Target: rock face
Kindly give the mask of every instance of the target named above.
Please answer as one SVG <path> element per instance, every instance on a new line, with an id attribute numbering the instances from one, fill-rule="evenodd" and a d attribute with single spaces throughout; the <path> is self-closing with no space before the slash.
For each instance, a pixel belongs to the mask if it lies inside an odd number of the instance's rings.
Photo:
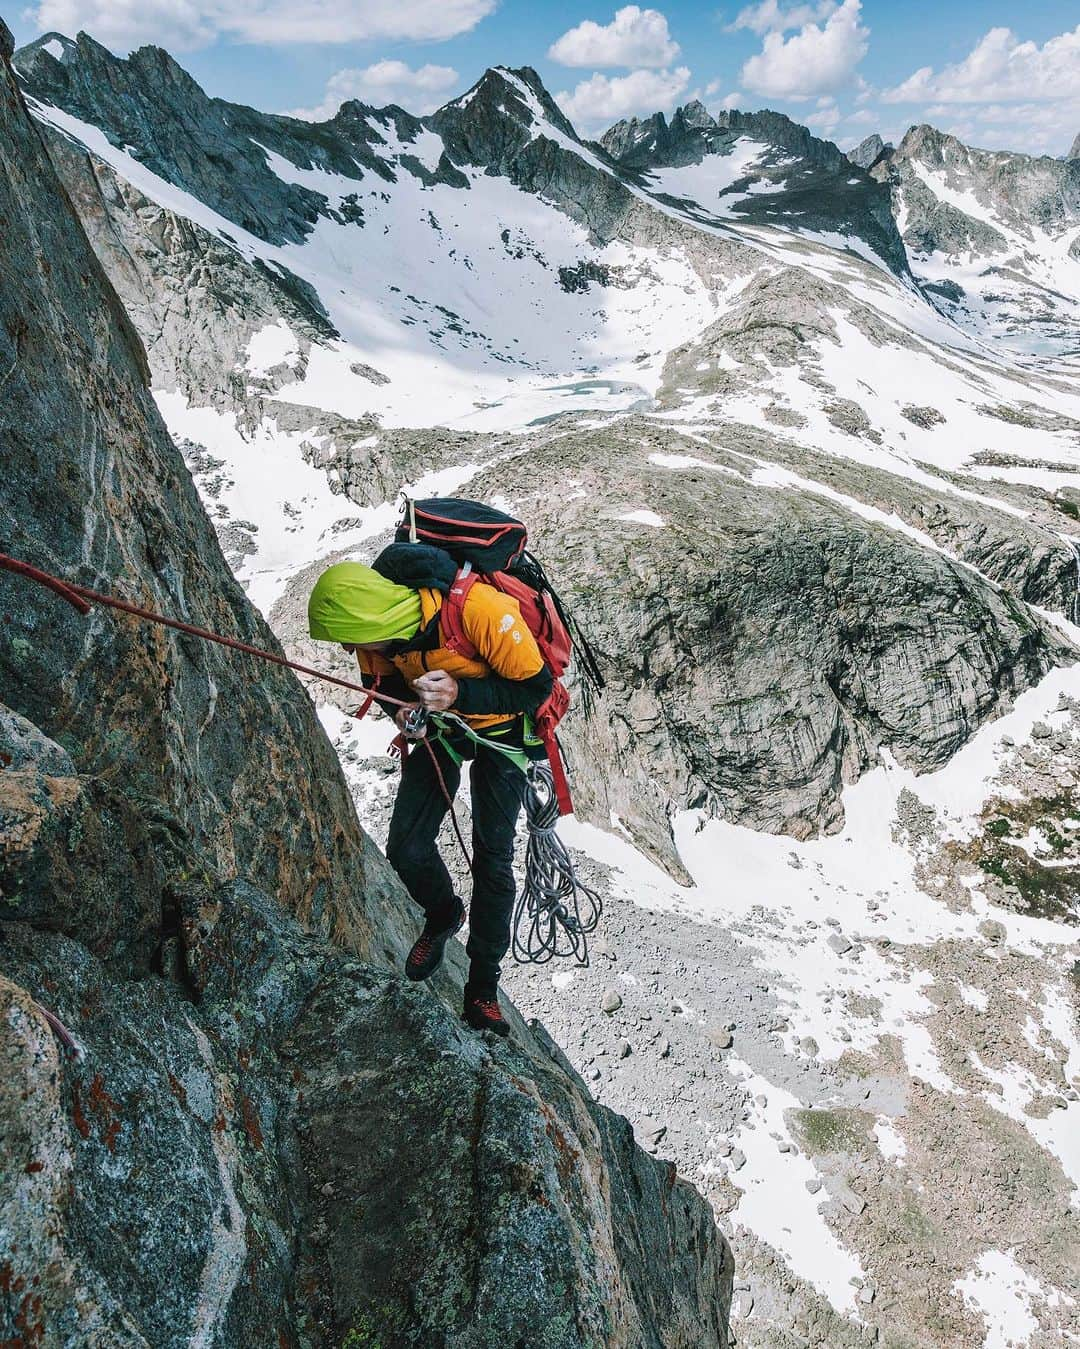
<path id="1" fill-rule="evenodd" d="M 1033 226 L 1054 234 L 1080 217 L 1080 168 L 1074 159 L 1059 160 L 1046 156 L 1033 156 L 1007 151 L 985 151 L 968 146 L 955 137 L 924 124 L 911 128 L 890 157 L 889 167 L 898 171 L 906 190 L 911 189 L 913 173 L 905 173 L 905 165 L 920 165 L 931 173 L 941 175 L 953 190 L 969 195 L 976 210 L 980 207 L 1003 225 L 1027 234 Z M 965 239 L 952 236 L 947 223 L 956 217 L 947 211 L 938 225 L 910 220 L 904 237 L 921 228 L 933 236 L 929 246 L 946 252 L 964 247 Z M 977 218 L 954 207 L 954 214 Z"/>
<path id="2" fill-rule="evenodd" d="M 805 837 L 842 820 L 841 791 L 886 747 L 917 772 L 943 766 L 979 724 L 1068 654 L 1058 640 L 1019 600 L 969 568 L 829 501 L 754 483 L 753 453 L 775 457 L 780 447 L 745 427 L 714 433 L 707 449 L 700 436 L 681 464 L 665 431 L 644 420 L 626 419 L 603 435 L 566 432 L 520 465 L 500 465 L 498 490 L 533 524 L 538 553 L 559 558 L 555 573 L 582 615 L 609 672 L 609 687 L 590 716 L 565 723 L 581 809 L 596 820 L 616 814 L 637 841 L 678 871 L 664 817 L 673 809 L 700 809 L 754 828 Z M 821 462 L 791 460 L 794 472 L 845 487 Z M 574 497 L 553 502 L 534 484 L 560 481 L 581 485 Z M 984 521 L 954 519 L 949 528 L 989 546 Z M 656 526 L 626 519 L 643 502 L 658 519 Z M 897 510 L 897 483 L 881 481 L 882 498 Z M 494 480 L 479 479 L 476 489 L 494 491 Z M 917 496 L 906 509 L 921 515 Z M 1062 583 L 1072 584 L 1062 557 Z"/>
<path id="3" fill-rule="evenodd" d="M 595 1104 L 543 1032 L 518 1025 L 517 1044 L 490 1046 L 463 1030 L 456 1013 L 461 961 L 452 961 L 437 990 L 407 986 L 392 972 L 414 923 L 398 884 L 359 826 L 330 747 L 301 688 L 284 672 L 100 610 L 83 619 L 53 596 L 1 573 L 0 660 L 5 701 L 0 716 L 0 1339 L 11 1345 L 209 1347 L 382 1345 L 719 1346 L 725 1343 L 731 1262 L 703 1200 L 633 1144 L 628 1124 Z M 7 64 L 11 35 L 0 25 L 0 204 L 6 261 L 0 296 L 1 525 L 6 547 L 32 562 L 263 645 L 274 641 L 230 575 L 192 485 L 149 396 L 143 350 L 58 184 Z M 46 1011 L 68 1027 L 72 1052 Z"/>
<path id="4" fill-rule="evenodd" d="M 1021 349 L 1045 353 L 1071 353 L 1080 310 L 1074 277 L 1078 250 L 1075 237 L 1067 249 L 1061 246 L 1080 220 L 1080 160 L 976 149 L 926 124 L 912 127 L 895 150 L 882 155 L 872 168 L 873 176 L 892 185 L 894 204 L 916 275 L 926 275 L 928 293 L 951 318 L 982 333 L 1019 334 Z M 954 263 L 965 269 L 962 286 L 942 275 Z M 981 260 L 981 271 L 971 266 Z"/>
<path id="5" fill-rule="evenodd" d="M 312 287 L 289 271 L 246 260 L 207 229 L 153 202 L 109 167 L 51 127 L 42 127 L 50 156 L 97 254 L 140 333 L 144 335 L 155 388 L 183 393 L 195 405 L 239 410 L 249 426 L 263 414 L 268 394 L 305 373 L 311 342 L 331 340 L 337 335 Z M 297 337 L 296 361 L 266 374 L 243 376 L 246 348 L 254 332 L 274 324 L 286 325 Z M 306 425 L 319 417 L 311 410 Z"/>
<path id="6" fill-rule="evenodd" d="M 847 152 L 847 158 L 858 167 L 866 171 L 870 170 L 883 154 L 891 150 L 892 146 L 886 146 L 879 134 L 874 133 L 865 138 L 854 149 Z"/>

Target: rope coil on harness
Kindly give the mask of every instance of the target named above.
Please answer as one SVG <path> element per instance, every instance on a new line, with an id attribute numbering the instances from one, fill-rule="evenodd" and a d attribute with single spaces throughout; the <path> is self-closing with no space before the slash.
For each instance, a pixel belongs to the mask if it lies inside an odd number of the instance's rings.
<path id="1" fill-rule="evenodd" d="M 578 881 L 570 854 L 555 832 L 559 811 L 550 767 L 540 762 L 528 766 L 525 805 L 529 836 L 526 853 L 525 882 L 514 907 L 512 955 L 520 963 L 544 963 L 554 956 L 572 956 L 583 965 L 588 965 L 587 935 L 595 930 L 603 908 L 596 892 Z M 85 617 L 98 604 L 265 661 L 362 694 L 368 707 L 373 699 L 387 706 L 411 709 L 409 730 L 414 734 L 431 722 L 441 729 L 456 726 L 485 748 L 518 759 L 515 752 L 479 736 L 456 713 L 428 714 L 413 703 L 289 659 L 284 656 L 72 582 L 68 582 L 5 553 L 0 553 L 0 569 L 26 578 L 56 593 Z M 456 838 L 471 871 L 474 865 L 463 836 L 453 802 L 433 748 L 426 734 L 419 741 L 430 755 L 440 787 L 447 802 Z M 58 1022 L 54 1028 L 65 1043 L 71 1036 Z M 524 941 L 519 930 L 526 917 L 530 924 Z M 566 944 L 560 945 L 560 929 Z"/>
<path id="2" fill-rule="evenodd" d="M 583 967 L 589 964 L 587 937 L 598 927 L 603 905 L 597 892 L 579 880 L 569 851 L 556 832 L 560 814 L 550 767 L 540 761 L 530 766 L 525 801 L 528 830 L 524 883 L 516 900 L 512 925 L 514 958 L 520 963 L 544 964 L 554 957 L 574 957 Z"/>

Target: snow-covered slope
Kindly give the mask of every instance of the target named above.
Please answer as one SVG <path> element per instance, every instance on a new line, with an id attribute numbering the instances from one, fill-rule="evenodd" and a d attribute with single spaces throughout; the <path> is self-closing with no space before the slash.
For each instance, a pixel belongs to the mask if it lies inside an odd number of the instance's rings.
<path id="1" fill-rule="evenodd" d="M 928 284 L 942 310 L 980 337 L 1035 355 L 1080 357 L 1080 161 L 974 149 L 928 126 L 912 127 L 896 150 L 877 163 L 873 174 L 893 184 L 897 221 L 917 275 Z"/>
<path id="2" fill-rule="evenodd" d="M 683 109 L 582 141 L 531 70 L 496 69 L 430 118 L 350 102 L 329 122 L 309 124 L 208 98 L 166 53 L 146 48 L 123 62 L 89 39 L 49 36 L 18 55 L 25 92 L 90 237 L 146 342 L 159 403 L 186 456 L 240 577 L 290 646 L 327 665 L 334 654 L 303 648 L 304 589 L 326 558 L 370 552 L 393 522 L 397 490 L 471 491 L 520 509 L 595 634 L 612 676 L 608 698 L 566 724 L 584 821 L 570 835 L 610 902 L 595 969 L 511 977 L 515 997 L 540 1012 L 599 1093 L 630 1115 L 642 1136 L 705 1184 L 734 1235 L 746 1278 L 741 1343 L 968 1345 L 995 1343 L 983 1315 L 1036 1323 L 1031 1345 L 1052 1345 L 1072 1314 L 1079 1054 L 1068 969 L 1075 956 L 1077 705 L 1080 395 L 1074 362 L 1077 279 L 1074 170 L 978 152 L 924 131 L 858 165 L 782 116 Z M 323 708 L 372 828 L 384 825 L 389 788 L 377 757 L 386 728 Z M 598 1008 L 609 984 L 624 1000 L 614 1018 Z"/>

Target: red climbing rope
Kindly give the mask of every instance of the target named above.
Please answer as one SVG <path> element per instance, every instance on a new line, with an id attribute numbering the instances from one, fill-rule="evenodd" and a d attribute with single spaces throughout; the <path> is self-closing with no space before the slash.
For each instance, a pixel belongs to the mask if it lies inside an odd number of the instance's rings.
<path id="1" fill-rule="evenodd" d="M 76 583 L 66 581 L 7 554 L 0 553 L 0 568 L 24 577 L 53 591 L 84 615 L 89 613 L 93 604 L 105 606 L 133 616 L 295 671 L 328 683 L 363 694 L 369 706 L 371 698 L 396 707 L 412 707 L 416 705 L 354 682 L 329 674 L 253 645 L 171 617 Z M 461 832 L 453 802 L 433 748 L 426 736 L 422 742 L 431 758 L 441 790 L 447 802 L 457 840 L 471 870 L 472 861 Z"/>
<path id="2" fill-rule="evenodd" d="M 0 552 L 0 567 L 34 581 L 54 591 L 84 615 L 89 613 L 92 604 L 103 605 L 142 619 L 212 642 L 351 690 L 398 707 L 409 707 L 413 704 L 367 688 L 361 684 L 328 674 L 253 645 L 158 613 L 115 597 L 72 582 L 67 582 L 28 564 Z"/>

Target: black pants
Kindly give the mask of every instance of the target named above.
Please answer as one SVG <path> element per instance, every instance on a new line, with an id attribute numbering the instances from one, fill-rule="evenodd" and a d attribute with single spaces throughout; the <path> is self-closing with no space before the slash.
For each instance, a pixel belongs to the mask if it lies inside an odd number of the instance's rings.
<path id="1" fill-rule="evenodd" d="M 468 949 L 471 984 L 493 991 L 499 977 L 500 963 L 510 944 L 510 924 L 516 890 L 512 866 L 515 830 L 527 781 L 522 771 L 502 754 L 465 740 L 458 751 L 471 760 L 473 883 Z M 413 898 L 433 921 L 451 921 L 457 905 L 452 882 L 435 842 L 448 809 L 428 750 L 417 744 L 405 762 L 389 830 L 386 856 Z M 456 796 L 462 771 L 438 740 L 431 741 L 450 796 Z"/>

